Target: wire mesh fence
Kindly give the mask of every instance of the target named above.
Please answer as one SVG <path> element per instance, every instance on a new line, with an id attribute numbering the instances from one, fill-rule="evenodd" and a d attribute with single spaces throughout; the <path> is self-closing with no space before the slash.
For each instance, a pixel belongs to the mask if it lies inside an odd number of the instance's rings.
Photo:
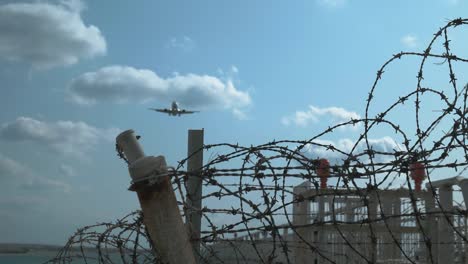
<path id="1" fill-rule="evenodd" d="M 178 194 L 178 203 L 183 214 L 199 212 L 202 216 L 200 263 L 468 263 L 467 212 L 463 195 L 466 181 L 460 178 L 468 168 L 467 135 L 467 109 L 468 86 L 460 84 L 464 76 L 456 74 L 456 69 L 466 70 L 468 59 L 453 53 L 449 33 L 468 24 L 468 19 L 459 18 L 449 22 L 435 33 L 423 52 L 401 52 L 392 56 L 378 71 L 367 98 L 364 117 L 333 125 L 307 140 L 280 140 L 254 146 L 227 143 L 207 145 L 199 150 L 213 155 L 198 173 L 187 172 L 185 166 L 189 157 L 181 161 L 170 173 L 173 186 Z M 76 260 L 86 263 L 158 263 L 158 257 L 152 249 L 152 244 L 143 224 L 141 212 L 135 212 L 115 222 L 98 224 L 79 229 L 50 263 L 72 263 Z M 380 83 L 391 66 L 408 58 L 417 61 L 415 87 L 383 108 L 380 102 L 376 105 Z M 187 200 L 187 177 L 201 177 L 203 184 L 202 208 L 195 208 Z M 356 139 L 345 144 L 334 144 L 324 139 L 345 128 L 351 128 L 358 135 Z M 373 137 L 377 132 L 391 134 L 392 148 L 380 148 Z M 433 87 L 429 82 L 431 75 L 426 73 L 426 68 L 435 69 L 441 77 Z M 406 120 L 393 113 L 404 110 Z M 125 159 L 125 153 L 119 150 L 119 156 Z M 441 111 L 432 111 L 436 107 Z"/>

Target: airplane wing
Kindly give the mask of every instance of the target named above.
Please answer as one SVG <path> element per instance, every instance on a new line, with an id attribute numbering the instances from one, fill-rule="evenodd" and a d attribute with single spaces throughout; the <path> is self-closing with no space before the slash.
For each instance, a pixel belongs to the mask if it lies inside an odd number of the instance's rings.
<path id="1" fill-rule="evenodd" d="M 193 111 L 181 110 L 180 109 L 179 114 L 190 114 L 195 113 L 200 111 Z"/>
<path id="2" fill-rule="evenodd" d="M 149 110 L 151 110 L 163 113 L 167 113 L 167 114 L 171 113 L 171 110 L 167 109 L 163 109 L 149 108 Z"/>

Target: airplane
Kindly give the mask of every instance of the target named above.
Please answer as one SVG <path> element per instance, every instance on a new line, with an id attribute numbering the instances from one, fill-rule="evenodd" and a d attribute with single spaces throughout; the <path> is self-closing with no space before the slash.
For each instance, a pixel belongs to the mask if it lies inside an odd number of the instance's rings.
<path id="1" fill-rule="evenodd" d="M 177 102 L 175 101 L 173 101 L 171 107 L 171 109 L 164 108 L 164 109 L 149 108 L 149 110 L 151 110 L 159 112 L 168 114 L 170 116 L 180 116 L 183 114 L 191 114 L 200 111 L 189 111 L 184 109 L 180 109 Z"/>

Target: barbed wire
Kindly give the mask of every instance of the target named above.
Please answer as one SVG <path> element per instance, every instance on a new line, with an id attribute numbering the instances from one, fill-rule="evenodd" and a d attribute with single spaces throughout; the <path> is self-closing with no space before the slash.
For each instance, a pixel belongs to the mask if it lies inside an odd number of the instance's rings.
<path id="1" fill-rule="evenodd" d="M 364 117 L 333 125 L 307 140 L 275 140 L 261 145 L 249 146 L 227 143 L 205 145 L 190 156 L 180 161 L 170 173 L 173 185 L 178 194 L 178 202 L 183 214 L 198 212 L 204 218 L 199 242 L 201 246 L 200 263 L 301 263 L 302 259 L 315 260 L 319 263 L 419 263 L 438 263 L 442 249 L 453 248 L 454 261 L 465 263 L 468 250 L 466 205 L 457 201 L 455 207 L 446 207 L 441 199 L 441 193 L 432 182 L 449 173 L 459 177 L 468 169 L 467 131 L 467 108 L 468 86 L 460 86 L 455 69 L 468 60 L 453 53 L 449 30 L 468 24 L 468 19 L 458 18 L 450 21 L 436 32 L 423 52 L 401 52 L 394 55 L 380 67 L 367 97 Z M 67 244 L 50 263 L 71 263 L 74 258 L 90 263 L 158 263 L 158 258 L 152 249 L 152 244 L 142 222 L 142 213 L 137 211 L 113 223 L 104 223 L 78 229 Z M 378 87 L 391 63 L 412 57 L 419 58 L 415 89 L 401 95 L 385 109 L 374 115 L 371 110 L 379 108 L 371 104 L 376 100 Z M 424 83 L 425 70 L 430 59 L 444 59 L 435 63 L 436 67 L 447 67 L 448 77 L 439 90 Z M 187 177 L 201 177 L 204 187 L 202 208 L 195 208 L 187 200 Z M 351 127 L 359 135 L 355 141 L 343 147 L 321 138 L 332 137 L 336 132 Z M 199 152 L 211 153 L 212 158 L 197 173 L 185 171 L 187 161 Z M 402 142 L 393 141 L 393 149 L 379 148 L 372 133 L 391 134 Z M 407 107 L 410 100 L 414 100 L 414 129 L 394 113 Z M 433 103 L 434 97 L 439 105 L 441 114 L 423 112 L 423 100 Z M 450 240 L 443 241 L 436 233 L 442 223 L 449 227 Z M 427 188 L 421 191 L 413 180 L 418 173 L 427 180 Z M 324 167 L 322 159 L 333 156 L 332 162 Z M 117 146 L 118 155 L 128 163 L 124 152 Z M 437 52 L 439 42 L 441 51 Z"/>

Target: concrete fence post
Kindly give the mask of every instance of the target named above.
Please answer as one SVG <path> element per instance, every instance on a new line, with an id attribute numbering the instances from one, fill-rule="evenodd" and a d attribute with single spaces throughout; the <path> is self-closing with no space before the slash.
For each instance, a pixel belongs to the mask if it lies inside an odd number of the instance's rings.
<path id="1" fill-rule="evenodd" d="M 437 263 L 438 259 L 438 246 L 437 229 L 437 225 L 436 216 L 433 214 L 436 212 L 435 205 L 435 197 L 432 196 L 432 192 L 428 191 L 424 197 L 425 203 L 425 210 L 427 215 L 425 221 L 426 233 L 430 240 L 430 248 L 426 247 L 426 263 L 431 263 L 431 258 L 433 263 Z"/>
<path id="2" fill-rule="evenodd" d="M 199 130 L 188 130 L 188 158 L 189 156 L 187 167 L 188 176 L 187 181 L 187 197 L 188 209 L 186 217 L 186 223 L 188 223 L 190 227 L 192 246 L 196 261 L 199 263 L 200 259 L 200 243 L 201 223 L 202 215 L 201 211 L 202 205 L 202 184 L 201 169 L 203 166 L 203 156 L 204 134 L 204 129 Z"/>
<path id="3" fill-rule="evenodd" d="M 439 221 L 439 251 L 439 263 L 453 263 L 454 255 L 454 242 L 453 219 L 453 191 L 451 185 L 447 185 L 439 187 L 439 198 L 441 209 L 440 207 L 441 212 L 445 210 L 446 216 L 442 213 L 441 213 Z"/>
<path id="4" fill-rule="evenodd" d="M 348 226 L 349 225 L 355 221 L 354 216 L 354 207 L 355 205 L 352 200 L 348 199 L 346 199 L 346 203 L 345 208 L 346 206 L 345 216 L 345 220 Z M 347 245 L 345 245 L 345 259 L 347 263 L 355 263 L 355 253 L 351 247 Z M 346 239 L 350 244 L 354 244 L 354 240 L 353 234 L 349 231 L 345 231 L 345 235 Z"/>
<path id="5" fill-rule="evenodd" d="M 310 214 L 310 202 L 307 198 L 305 200 L 293 203 L 293 225 L 296 229 L 297 235 L 295 232 L 293 237 L 294 243 L 293 241 L 295 263 L 300 264 L 308 263 L 307 252 L 310 251 L 307 247 L 306 243 L 303 242 L 302 239 L 308 240 L 308 235 L 307 228 L 303 227 L 308 223 L 308 217 Z M 305 182 L 293 188 L 294 197 L 293 200 L 301 196 L 303 197 L 302 194 L 310 188 L 310 182 Z"/>
<path id="6" fill-rule="evenodd" d="M 393 214 L 395 217 L 390 222 L 394 229 L 395 230 L 394 235 L 396 239 L 396 242 L 401 245 L 402 239 L 402 227 L 401 229 L 402 223 L 402 219 L 401 215 L 402 211 L 402 201 L 400 196 L 395 196 L 397 197 L 393 197 Z M 395 244 L 393 247 L 392 252 L 394 256 L 394 258 L 398 259 L 401 258 L 402 253 L 399 247 Z"/>
<path id="7" fill-rule="evenodd" d="M 137 139 L 133 130 L 127 130 L 118 135 L 116 139 L 117 146 L 123 153 L 127 159 L 129 164 L 129 172 L 133 182 L 132 187 L 137 193 L 141 208 L 143 212 L 143 220 L 153 244 L 156 255 L 159 257 L 161 263 L 178 264 L 195 264 L 195 260 L 192 249 L 185 226 L 183 222 L 167 170 L 166 162 L 164 156 L 152 157 L 154 156 L 145 156 L 142 148 Z"/>
<path id="8" fill-rule="evenodd" d="M 385 218 L 383 222 L 382 221 L 382 226 L 385 226 L 385 221 L 389 227 L 389 232 L 384 232 L 382 235 L 382 241 L 384 250 L 380 250 L 382 255 L 383 259 L 388 260 L 394 259 L 395 257 L 393 253 L 394 249 L 392 236 L 390 232 L 392 232 L 394 236 L 396 230 L 395 226 L 392 226 L 391 220 L 392 220 L 391 216 L 393 215 L 393 204 L 394 200 L 390 194 L 386 193 L 381 193 L 381 200 L 382 206 L 381 210 Z"/>
<path id="9" fill-rule="evenodd" d="M 369 230 L 369 238 L 368 245 L 366 245 L 366 250 L 368 253 L 368 257 L 372 264 L 377 262 L 377 252 L 378 236 L 378 232 L 376 232 L 376 230 L 377 226 L 375 222 L 377 218 L 377 207 L 379 203 L 377 198 L 377 194 L 376 191 L 371 191 L 368 195 L 367 200 L 368 198 L 368 204 L 367 208 L 368 212 L 369 228 L 373 230 L 374 237 L 375 241 L 372 241 L 373 237 L 372 236 L 371 230 Z"/>

